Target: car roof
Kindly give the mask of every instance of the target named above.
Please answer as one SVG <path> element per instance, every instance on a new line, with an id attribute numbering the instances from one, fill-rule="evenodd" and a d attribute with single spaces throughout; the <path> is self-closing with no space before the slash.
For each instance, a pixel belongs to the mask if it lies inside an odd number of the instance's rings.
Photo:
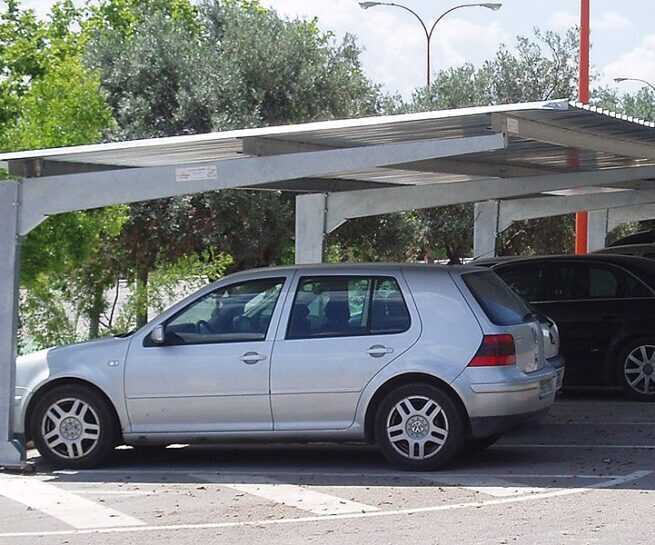
<path id="1" fill-rule="evenodd" d="M 616 240 L 616 241 L 608 245 L 609 247 L 630 245 L 635 244 L 655 244 L 655 230 L 651 229 L 652 230 L 645 230 L 637 232 L 631 234 Z"/>
<path id="2" fill-rule="evenodd" d="M 655 243 L 641 243 L 639 244 L 631 244 L 615 245 L 611 245 L 607 247 L 593 252 L 594 254 L 599 253 L 617 253 L 619 254 L 624 251 L 632 251 L 636 252 L 641 251 L 646 251 L 655 252 Z M 631 254 L 623 254 L 626 255 L 633 255 Z"/>
<path id="3" fill-rule="evenodd" d="M 355 273 L 363 271 L 373 271 L 381 273 L 402 270 L 421 270 L 432 273 L 453 274 L 462 274 L 470 272 L 479 272 L 479 268 L 472 265 L 450 265 L 415 263 L 324 263 L 322 264 L 305 264 L 255 268 L 237 272 L 229 276 L 234 277 L 245 275 L 262 273 L 266 274 L 277 273 L 285 274 L 297 271 L 308 272 L 313 272 L 322 274 L 350 272 Z"/>
<path id="4" fill-rule="evenodd" d="M 500 266 L 509 263 L 513 264 L 550 261 L 548 262 L 567 261 L 609 263 L 628 267 L 633 266 L 646 266 L 651 268 L 655 265 L 652 259 L 632 255 L 596 253 L 595 254 L 573 255 L 524 256 L 507 256 L 494 261 L 492 257 L 474 261 L 475 265 L 479 263 L 483 266 L 492 267 Z"/>

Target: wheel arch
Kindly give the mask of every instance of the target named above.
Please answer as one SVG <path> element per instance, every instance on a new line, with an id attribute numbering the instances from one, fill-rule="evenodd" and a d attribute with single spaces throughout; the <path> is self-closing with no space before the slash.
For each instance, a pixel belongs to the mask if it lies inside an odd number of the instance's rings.
<path id="1" fill-rule="evenodd" d="M 31 422 L 34 410 L 40 398 L 57 387 L 67 385 L 77 385 L 85 387 L 93 391 L 103 398 L 110 408 L 116 425 L 116 432 L 122 437 L 122 427 L 120 418 L 117 410 L 112 400 L 101 388 L 89 381 L 74 377 L 58 377 L 58 378 L 40 385 L 31 396 L 25 412 L 24 429 L 26 442 L 31 440 Z"/>
<path id="2" fill-rule="evenodd" d="M 373 395 L 366 409 L 365 418 L 365 432 L 366 440 L 370 443 L 375 443 L 375 419 L 378 408 L 385 396 L 396 388 L 407 384 L 418 383 L 428 384 L 438 388 L 448 395 L 460 410 L 466 421 L 467 427 L 470 427 L 470 420 L 468 412 L 459 394 L 448 384 L 444 381 L 430 374 L 418 372 L 411 372 L 398 375 L 390 379 L 379 387 Z"/>

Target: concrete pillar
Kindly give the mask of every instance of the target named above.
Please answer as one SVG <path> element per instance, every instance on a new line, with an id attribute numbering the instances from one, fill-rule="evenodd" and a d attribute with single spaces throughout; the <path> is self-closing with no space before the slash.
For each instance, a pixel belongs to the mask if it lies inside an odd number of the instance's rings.
<path id="1" fill-rule="evenodd" d="M 608 209 L 600 209 L 598 210 L 591 210 L 588 214 L 588 252 L 592 252 L 604 248 L 606 244 L 606 239 L 608 231 Z"/>
<path id="2" fill-rule="evenodd" d="M 15 393 L 15 371 L 18 295 L 19 249 L 18 226 L 20 202 L 20 186 L 16 181 L 0 182 L 0 466 L 9 467 L 21 466 L 24 461 L 23 447 L 13 437 L 12 425 L 13 409 Z"/>
<path id="3" fill-rule="evenodd" d="M 496 255 L 496 241 L 499 231 L 499 200 L 487 201 L 475 203 L 474 222 L 474 257 L 492 257 Z"/>
<path id="4" fill-rule="evenodd" d="M 309 264 L 322 263 L 323 259 L 326 230 L 326 219 L 328 195 L 324 194 L 309 194 L 296 196 L 295 241 L 295 259 L 297 264 Z"/>

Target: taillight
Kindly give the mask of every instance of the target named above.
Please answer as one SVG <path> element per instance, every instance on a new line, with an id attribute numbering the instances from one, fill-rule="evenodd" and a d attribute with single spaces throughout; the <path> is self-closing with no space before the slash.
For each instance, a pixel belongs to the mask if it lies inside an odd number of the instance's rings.
<path id="1" fill-rule="evenodd" d="M 506 366 L 516 364 L 516 354 L 514 340 L 511 334 L 500 334 L 498 335 L 485 335 L 479 348 L 476 354 L 470 362 L 468 367 Z"/>

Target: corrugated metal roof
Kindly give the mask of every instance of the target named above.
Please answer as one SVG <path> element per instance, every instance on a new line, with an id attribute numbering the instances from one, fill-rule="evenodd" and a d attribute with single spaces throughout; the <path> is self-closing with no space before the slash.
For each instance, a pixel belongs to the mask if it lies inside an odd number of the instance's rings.
<path id="1" fill-rule="evenodd" d="M 652 145 L 655 154 L 655 124 L 565 100 L 469 108 L 412 114 L 374 117 L 161 138 L 1 154 L 0 161 L 29 161 L 35 159 L 57 162 L 63 168 L 67 162 L 85 166 L 85 171 L 96 169 L 176 165 L 217 161 L 248 156 L 247 142 L 257 140 L 284 146 L 285 153 L 310 149 L 345 148 L 428 139 L 449 139 L 495 133 L 493 118 L 497 114 L 535 122 L 544 126 L 602 137 L 608 142 Z M 416 184 L 457 181 L 478 176 L 494 176 L 509 177 L 519 175 L 562 172 L 574 169 L 589 171 L 620 167 L 654 165 L 655 159 L 632 157 L 611 150 L 595 151 L 510 135 L 508 147 L 503 150 L 474 154 L 397 168 L 382 168 L 361 172 L 340 172 L 333 177 L 343 181 L 346 189 L 349 181 L 367 184 Z M 295 183 L 294 189 L 303 191 L 302 184 Z"/>

